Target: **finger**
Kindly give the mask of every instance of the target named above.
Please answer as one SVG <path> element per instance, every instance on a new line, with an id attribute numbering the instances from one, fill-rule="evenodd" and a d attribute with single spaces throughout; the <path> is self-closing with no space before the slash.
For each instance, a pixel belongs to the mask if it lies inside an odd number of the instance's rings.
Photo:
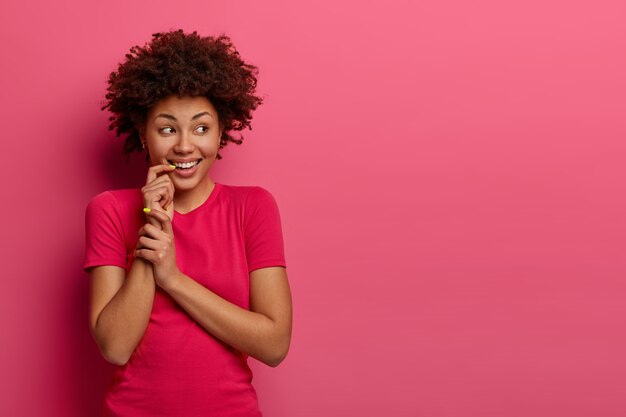
<path id="1" fill-rule="evenodd" d="M 173 182 L 171 182 L 171 179 L 169 184 L 171 188 L 170 200 L 167 206 L 168 209 L 171 204 L 172 204 L 174 199 L 175 189 Z"/>
<path id="2" fill-rule="evenodd" d="M 168 215 L 164 212 L 159 210 L 151 210 L 147 215 L 157 219 L 161 223 L 162 227 L 162 232 L 173 236 L 173 231 L 170 219 Z"/>
<path id="3" fill-rule="evenodd" d="M 168 188 L 167 196 L 166 197 L 163 206 L 164 210 L 168 210 L 169 207 L 173 201 L 174 197 L 175 189 L 173 184 L 170 180 L 166 185 Z"/>
<path id="4" fill-rule="evenodd" d="M 175 188 L 173 182 L 172 183 L 170 179 L 166 184 L 167 188 L 168 186 L 168 191 L 167 196 L 165 200 L 165 202 L 163 206 L 163 207 L 166 211 L 174 200 Z"/>
<path id="5" fill-rule="evenodd" d="M 161 230 L 162 227 L 160 222 L 155 218 L 146 215 L 148 224 L 160 230 Z"/>
<path id="6" fill-rule="evenodd" d="M 172 165 L 165 163 L 163 164 L 156 165 L 149 167 L 147 175 L 146 184 L 150 183 L 156 179 L 159 173 L 172 171 L 175 169 L 175 165 L 172 169 Z"/>
<path id="7" fill-rule="evenodd" d="M 141 236 L 138 241 L 138 245 L 137 245 L 136 249 L 147 249 L 154 250 L 158 249 L 162 245 L 158 240 L 149 238 L 145 236 Z"/>
<path id="8" fill-rule="evenodd" d="M 142 192 L 143 192 L 144 202 L 149 203 L 157 202 L 161 201 L 162 202 L 169 198 L 171 192 L 169 188 L 166 184 L 164 184 L 157 186 L 153 186 L 144 188 Z"/>
<path id="9" fill-rule="evenodd" d="M 169 186 L 168 184 L 164 183 L 164 184 L 153 186 L 147 186 L 142 189 L 143 191 L 145 201 L 151 209 L 155 205 L 166 206 L 169 202 L 173 200 L 173 195 L 172 190 L 173 186 Z"/>
<path id="10" fill-rule="evenodd" d="M 151 201 L 158 201 L 163 199 L 167 206 L 169 202 L 173 201 L 173 197 L 175 192 L 175 188 L 172 182 L 167 175 L 160 177 L 152 183 L 142 187 L 142 193 L 144 194 L 145 198 Z M 165 177 L 167 179 L 160 181 L 160 179 Z M 158 196 L 160 198 L 155 198 Z"/>
<path id="11" fill-rule="evenodd" d="M 158 220 L 161 223 L 169 219 L 169 217 L 166 212 L 162 209 L 154 209 L 149 211 L 146 215 L 151 218 Z"/>
<path id="12" fill-rule="evenodd" d="M 153 250 L 147 249 L 136 249 L 134 253 L 135 257 L 137 258 L 139 257 L 144 259 L 154 264 L 155 262 L 155 253 Z"/>
<path id="13" fill-rule="evenodd" d="M 145 186 L 148 186 L 156 184 L 171 182 L 171 178 L 167 175 L 161 175 L 154 179 L 152 182 L 145 184 Z"/>
<path id="14" fill-rule="evenodd" d="M 143 236 L 155 240 L 163 239 L 168 235 L 162 231 L 159 227 L 161 223 L 156 218 L 158 225 L 150 224 L 152 223 L 147 223 L 141 228 L 139 233 L 140 237 Z"/>
<path id="15" fill-rule="evenodd" d="M 145 194 L 145 192 L 149 192 L 162 187 L 165 187 L 169 189 L 171 184 L 173 190 L 173 184 L 170 179 L 161 180 L 159 179 L 164 177 L 159 177 L 158 179 L 149 184 L 147 184 L 142 187 L 142 190 Z"/>

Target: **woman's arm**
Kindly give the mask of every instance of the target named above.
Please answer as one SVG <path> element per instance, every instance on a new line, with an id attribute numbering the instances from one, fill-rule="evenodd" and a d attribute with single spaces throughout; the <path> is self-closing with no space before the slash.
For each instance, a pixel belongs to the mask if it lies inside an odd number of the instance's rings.
<path id="1" fill-rule="evenodd" d="M 92 295 L 90 321 L 91 332 L 98 345 L 103 357 L 108 361 L 122 366 L 128 361 L 144 334 L 148 324 L 155 293 L 155 285 L 152 264 L 140 258 L 135 258 L 127 277 L 124 269 L 117 266 L 98 266 L 91 269 L 92 281 Z"/>
<path id="2" fill-rule="evenodd" d="M 246 353 L 269 366 L 276 367 L 286 357 L 290 343 L 292 327 L 292 300 L 285 267 L 268 267 L 254 270 L 250 273 L 250 311 L 242 308 L 224 299 L 183 273 L 178 274 L 164 289 L 208 332 L 225 343 L 242 352 Z"/>
<path id="3" fill-rule="evenodd" d="M 156 284 L 153 266 L 148 260 L 135 257 L 128 274 L 122 266 L 104 265 L 96 266 L 89 270 L 92 277 L 92 296 L 90 312 L 90 330 L 101 352 L 108 361 L 123 366 L 129 359 L 145 333 L 153 306 Z M 126 261 L 126 246 L 121 238 L 124 234 L 121 215 L 118 209 L 116 199 L 112 193 L 107 192 L 100 194 L 90 202 L 86 210 L 87 252 L 89 256 L 89 263 L 117 260 L 117 265 L 124 265 Z M 145 207 L 155 211 L 160 210 L 165 218 L 169 219 L 173 218 L 173 196 L 174 186 L 165 172 L 171 171 L 176 166 L 165 164 L 152 166 L 148 170 L 146 185 L 141 190 Z M 137 233 L 142 234 L 146 228 L 156 231 L 161 229 L 161 222 L 154 218 L 148 217 L 147 222 Z M 140 248 L 144 238 L 140 237 L 137 244 Z M 167 205 L 167 209 L 163 211 L 161 204 Z"/>
<path id="4" fill-rule="evenodd" d="M 250 274 L 250 310 L 238 306 L 219 296 L 188 276 L 182 273 L 176 264 L 176 252 L 171 219 L 162 210 L 158 209 L 147 212 L 149 219 L 158 219 L 162 227 L 161 231 L 151 227 L 145 227 L 140 230 L 142 246 L 135 251 L 135 256 L 145 259 L 152 263 L 155 284 L 167 291 L 177 303 L 209 333 L 241 352 L 245 353 L 272 367 L 277 366 L 286 356 L 289 347 L 291 334 L 292 308 L 291 297 L 285 268 L 281 266 L 254 269 Z"/>

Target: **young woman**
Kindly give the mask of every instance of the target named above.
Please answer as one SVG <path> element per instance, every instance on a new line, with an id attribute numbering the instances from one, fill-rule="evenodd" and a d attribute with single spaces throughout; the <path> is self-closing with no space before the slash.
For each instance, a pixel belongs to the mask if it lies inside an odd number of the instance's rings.
<path id="1" fill-rule="evenodd" d="M 205 37 L 180 30 L 154 34 L 151 42 L 144 47 L 135 46 L 109 78 L 106 107 L 112 114 L 110 128 L 127 135 L 123 152 L 145 151 L 150 165 L 143 188 L 105 191 L 95 196 L 85 208 L 86 250 L 84 268 L 92 277 L 90 329 L 104 358 L 117 365 L 103 402 L 103 416 L 242 416 L 261 416 L 247 360 L 248 355 L 274 368 L 288 355 L 292 326 L 292 302 L 286 271 L 280 215 L 273 194 L 260 186 L 235 186 L 214 182 L 208 174 L 215 159 L 222 159 L 218 151 L 230 142 L 242 143 L 228 133 L 250 127 L 251 113 L 262 101 L 255 93 L 257 68 L 243 62 L 227 36 Z"/>

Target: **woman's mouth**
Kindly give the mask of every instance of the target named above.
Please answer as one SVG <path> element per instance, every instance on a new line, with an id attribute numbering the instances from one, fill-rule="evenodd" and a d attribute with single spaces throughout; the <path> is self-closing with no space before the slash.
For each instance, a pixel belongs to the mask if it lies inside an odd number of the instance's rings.
<path id="1" fill-rule="evenodd" d="M 203 160 L 200 159 L 193 162 L 183 163 L 178 163 L 168 160 L 168 162 L 176 166 L 176 168 L 174 171 L 177 176 L 184 177 L 190 177 L 194 175 L 198 168 L 199 163 Z"/>
<path id="2" fill-rule="evenodd" d="M 193 162 L 179 163 L 168 160 L 169 163 L 175 165 L 177 170 L 186 170 L 194 168 L 201 160 L 202 159 L 199 159 Z"/>

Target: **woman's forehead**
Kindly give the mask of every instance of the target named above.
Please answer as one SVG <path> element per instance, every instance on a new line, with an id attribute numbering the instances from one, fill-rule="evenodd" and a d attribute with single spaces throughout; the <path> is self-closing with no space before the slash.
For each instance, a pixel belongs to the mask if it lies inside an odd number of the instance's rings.
<path id="1" fill-rule="evenodd" d="M 197 118 L 203 116 L 217 118 L 216 110 L 208 98 L 203 96 L 187 96 L 179 97 L 176 95 L 170 95 L 159 100 L 149 111 L 149 118 L 154 119 L 160 114 L 172 116 L 176 119 L 182 118 L 185 119 Z"/>

